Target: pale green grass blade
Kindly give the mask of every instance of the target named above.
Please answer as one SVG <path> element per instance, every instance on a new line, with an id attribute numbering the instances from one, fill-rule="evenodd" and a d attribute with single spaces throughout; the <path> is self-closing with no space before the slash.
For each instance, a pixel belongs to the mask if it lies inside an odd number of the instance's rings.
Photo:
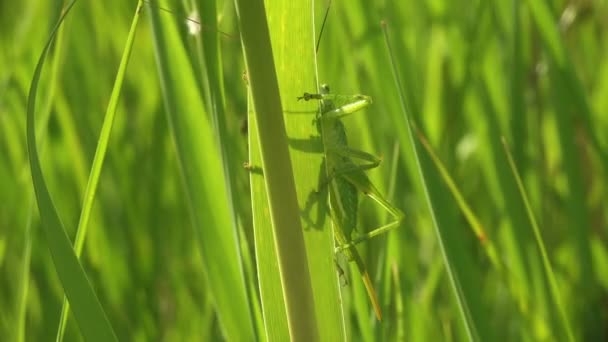
<path id="1" fill-rule="evenodd" d="M 542 257 L 543 266 L 548 279 L 553 299 L 558 309 L 560 318 L 567 337 L 569 341 L 575 341 L 575 339 L 566 312 L 556 279 L 543 240 L 540 230 L 531 206 L 528 199 L 524 186 L 518 172 L 513 158 L 509 150 L 509 148 L 505 140 L 503 139 L 504 148 L 512 171 L 527 212 L 530 222 L 534 232 L 536 243 Z"/>
<path id="2" fill-rule="evenodd" d="M 46 186 L 39 161 L 36 145 L 36 137 L 34 123 L 35 104 L 39 79 L 46 56 L 58 28 L 75 2 L 71 2 L 58 22 L 42 53 L 34 74 L 28 99 L 27 124 L 27 137 L 31 171 L 42 222 L 46 229 L 46 234 L 57 272 L 62 282 L 66 295 L 72 304 L 75 316 L 84 337 L 91 341 L 107 341 L 116 340 L 113 330 L 73 250 L 69 239 L 60 220 Z"/>
<path id="3" fill-rule="evenodd" d="M 221 158 L 224 178 L 233 226 L 236 226 L 237 216 L 240 201 L 235 200 L 236 179 L 234 175 L 242 161 L 236 160 L 238 155 L 233 144 L 224 143 L 230 141 L 230 132 L 228 132 L 227 113 L 225 109 L 222 52 L 220 48 L 220 32 L 218 26 L 216 1 L 212 1 L 198 1 L 198 5 L 201 21 L 208 29 L 203 30 L 196 37 L 202 57 L 202 71 L 201 75 L 203 90 L 205 96 L 204 103 L 208 112 L 211 116 L 214 131 Z M 235 39 L 229 43 L 236 43 Z"/>
<path id="4" fill-rule="evenodd" d="M 293 103 L 302 90 L 297 89 L 305 84 L 301 76 L 292 74 L 296 70 L 288 66 L 294 62 L 286 58 L 294 53 L 313 55 L 311 51 L 306 51 L 302 46 L 294 45 L 294 37 L 310 37 L 310 23 L 304 15 L 299 19 L 286 16 L 289 8 L 298 9 L 298 13 L 311 13 L 311 8 L 303 1 L 282 4 L 269 2 L 266 13 L 262 2 L 236 1 L 247 71 L 247 75 L 256 117 L 257 131 L 249 134 L 257 134 L 262 162 L 261 167 L 264 177 L 267 196 L 284 296 L 287 320 L 291 339 L 300 340 L 319 339 L 321 334 L 330 334 L 335 328 L 326 332 L 318 326 L 324 321 L 317 319 L 318 315 L 317 306 L 325 304 L 313 297 L 313 284 L 310 276 L 317 276 L 314 262 L 308 261 L 295 189 L 294 176 L 299 188 L 301 181 L 298 177 L 298 169 L 297 158 L 293 157 L 294 165 L 292 169 L 289 155 L 287 138 L 294 139 L 288 123 L 289 115 L 283 120 L 283 109 L 288 113 L 297 109 Z M 314 85 L 314 71 L 311 57 L 309 65 L 308 87 Z M 286 72 L 291 72 L 291 88 L 284 83 Z M 271 324 L 269 317 L 265 314 L 266 325 Z M 262 302 L 264 299 L 266 289 L 262 289 Z M 256 224 L 256 229 L 267 229 Z M 298 55 L 297 61 L 302 61 L 302 55 Z M 287 40 L 285 34 L 289 34 L 291 39 Z M 292 43 L 288 50 L 287 43 Z M 276 25 L 281 25 L 280 31 Z M 304 197 L 301 191 L 297 192 Z"/>
<path id="5" fill-rule="evenodd" d="M 251 96 L 248 96 L 248 114 L 249 162 L 251 168 L 250 173 L 251 195 L 255 249 L 257 265 L 258 284 L 264 321 L 264 327 L 268 341 L 281 341 L 289 339 L 289 328 L 287 324 L 287 320 L 283 290 L 281 284 L 280 274 L 273 233 L 263 175 L 261 167 L 262 163 L 259 146 L 257 123 Z"/>
<path id="6" fill-rule="evenodd" d="M 255 325 L 257 339 L 260 341 L 267 341 L 268 339 L 264 323 L 264 319 L 261 306 L 259 291 L 256 280 L 258 280 L 256 273 L 254 260 L 256 255 L 251 250 L 244 231 L 240 229 L 240 238 L 244 269 L 247 289 L 250 300 L 252 320 L 254 321 Z M 279 295 L 283 294 L 279 290 Z"/>
<path id="7" fill-rule="evenodd" d="M 168 121 L 172 130 L 172 134 L 180 165 L 195 232 L 214 304 L 224 336 L 229 340 L 253 340 L 255 336 L 239 253 L 238 234 L 231 214 L 229 197 L 224 178 L 219 150 L 198 86 L 193 74 L 193 69 L 173 22 L 164 17 L 152 6 L 148 6 L 154 36 L 158 69 Z"/>
<path id="8" fill-rule="evenodd" d="M 328 214 L 328 197 L 316 193 L 323 190 L 321 180 L 326 171 L 322 167 L 322 144 L 317 138 L 319 133 L 314 121 L 318 111 L 318 103 L 296 100 L 305 92 L 316 92 L 318 84 L 324 81 L 317 78 L 317 68 L 315 50 L 321 22 L 319 18 L 325 13 L 325 3 L 304 0 L 285 3 L 267 1 L 267 14 L 278 80 L 294 175 L 300 211 L 312 284 L 317 322 L 321 340 L 340 341 L 345 339 L 345 318 L 341 302 L 339 281 L 335 264 L 334 241 L 331 220 Z M 303 13 L 295 18 L 293 13 Z M 352 281 L 359 281 L 358 276 Z"/>
<path id="9" fill-rule="evenodd" d="M 131 53 L 141 10 L 143 6 L 143 1 L 139 1 L 137 5 L 121 61 L 105 116 L 98 143 L 93 161 L 89 178 L 85 192 L 83 205 L 78 225 L 74 246 L 77 256 L 80 257 L 87 234 L 87 230 L 89 226 L 89 221 L 97 188 L 113 125 L 119 98 Z M 69 314 L 69 303 L 66 297 L 64 298 L 59 328 L 56 341 L 62 341 Z"/>

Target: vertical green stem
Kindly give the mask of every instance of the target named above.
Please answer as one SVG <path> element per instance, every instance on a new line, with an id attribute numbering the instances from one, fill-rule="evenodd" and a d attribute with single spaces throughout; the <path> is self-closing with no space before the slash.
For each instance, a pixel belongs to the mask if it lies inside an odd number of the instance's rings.
<path id="1" fill-rule="evenodd" d="M 291 339 L 295 341 L 313 341 L 319 338 L 314 307 L 313 294 L 298 206 L 288 145 L 270 39 L 263 1 L 259 0 L 248 1 L 235 0 L 241 31 L 241 37 L 250 87 L 253 99 L 257 124 L 265 183 L 267 191 L 282 284 L 284 290 L 288 322 Z"/>

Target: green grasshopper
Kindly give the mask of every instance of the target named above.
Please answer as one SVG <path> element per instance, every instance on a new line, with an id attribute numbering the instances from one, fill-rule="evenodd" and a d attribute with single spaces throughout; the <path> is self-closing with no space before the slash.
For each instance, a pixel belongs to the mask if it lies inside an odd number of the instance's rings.
<path id="1" fill-rule="evenodd" d="M 382 159 L 369 153 L 348 147 L 345 128 L 341 118 L 354 113 L 371 104 L 371 97 L 363 95 L 345 96 L 330 94 L 328 85 L 323 84 L 319 94 L 304 93 L 298 100 L 321 100 L 320 113 L 315 121 L 323 142 L 327 178 L 322 185 L 329 186 L 329 204 L 330 212 L 334 225 L 334 234 L 337 245 L 336 252 L 342 252 L 349 261 L 354 261 L 361 275 L 370 300 L 378 320 L 382 317 L 380 306 L 366 267 L 355 245 L 399 226 L 404 218 L 404 214 L 385 199 L 371 182 L 364 171 L 378 167 Z M 352 239 L 352 234 L 357 225 L 358 197 L 359 191 L 373 199 L 389 212 L 395 220 Z M 348 99 L 349 103 L 336 108 L 334 101 L 338 99 Z M 363 162 L 356 164 L 355 159 Z"/>

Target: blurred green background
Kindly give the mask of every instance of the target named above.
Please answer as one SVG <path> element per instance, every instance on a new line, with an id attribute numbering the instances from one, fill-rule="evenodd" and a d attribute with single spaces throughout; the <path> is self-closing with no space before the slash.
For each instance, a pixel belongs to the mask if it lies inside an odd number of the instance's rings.
<path id="1" fill-rule="evenodd" d="M 384 157 L 381 167 L 368 172 L 376 185 L 407 217 L 402 227 L 365 245 L 365 255 L 386 313 L 383 322 L 375 322 L 368 307 L 346 306 L 345 317 L 346 335 L 354 340 L 463 340 L 462 317 L 454 299 L 408 137 L 379 21 L 387 21 L 412 114 L 486 232 L 486 240 L 477 238 L 448 188 L 439 204 L 450 217 L 447 239 L 456 239 L 461 286 L 470 304 L 469 315 L 481 340 L 548 341 L 568 339 L 551 291 L 528 217 L 500 141 L 505 136 L 522 177 L 552 265 L 570 326 L 577 340 L 598 341 L 608 339 L 607 165 L 608 161 L 608 3 L 604 0 L 505 0 L 487 1 L 441 0 L 404 2 L 333 0 L 317 56 L 319 81 L 328 83 L 337 94 L 368 94 L 375 101 L 365 112 L 345 119 L 352 146 Z M 144 9 L 127 71 L 81 260 L 117 336 L 122 340 L 214 340 L 227 337 L 214 305 L 214 296 L 200 252 L 174 142 L 162 98 L 149 10 L 176 24 L 199 88 L 206 89 L 195 39 L 187 33 L 186 18 L 192 5 L 173 2 L 164 5 L 172 14 L 153 6 Z M 29 0 L 0 3 L 0 264 L 0 341 L 53 340 L 58 328 L 63 294 L 39 219 L 30 174 L 25 136 L 26 102 L 35 64 L 64 4 Z M 66 21 L 62 39 L 54 46 L 42 78 L 37 110 L 38 142 L 44 174 L 57 209 L 70 237 L 75 235 L 92 158 L 136 3 L 135 1 L 78 2 Z M 220 34 L 225 130 L 221 143 L 227 152 L 239 240 L 238 246 L 250 308 L 244 308 L 259 339 L 264 339 L 254 253 L 253 224 L 248 172 L 240 165 L 247 160 L 247 89 L 236 15 L 232 1 L 217 2 L 218 27 L 202 27 Z M 387 216 L 367 199 L 362 200 L 361 226 L 372 226 Z M 488 240 L 495 246 L 502 268 L 491 262 L 484 249 Z M 66 340 L 80 340 L 78 327 L 72 318 L 67 325 Z M 316 0 L 317 31 L 329 2 Z M 343 296 L 350 296 L 350 286 L 360 278 L 350 275 Z M 218 154 L 217 148 L 203 153 Z"/>

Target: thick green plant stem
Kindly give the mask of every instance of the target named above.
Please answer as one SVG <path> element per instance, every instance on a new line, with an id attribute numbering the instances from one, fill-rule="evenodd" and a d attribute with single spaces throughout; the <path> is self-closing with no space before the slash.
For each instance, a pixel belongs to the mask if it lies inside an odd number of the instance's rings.
<path id="1" fill-rule="evenodd" d="M 319 338 L 314 307 L 313 294 L 298 206 L 285 126 L 282 114 L 282 109 L 265 11 L 263 1 L 257 0 L 251 1 L 235 0 L 240 25 L 243 48 L 248 75 L 257 121 L 263 172 L 267 191 L 282 284 L 284 292 L 287 317 L 291 340 L 298 341 L 313 341 Z"/>

